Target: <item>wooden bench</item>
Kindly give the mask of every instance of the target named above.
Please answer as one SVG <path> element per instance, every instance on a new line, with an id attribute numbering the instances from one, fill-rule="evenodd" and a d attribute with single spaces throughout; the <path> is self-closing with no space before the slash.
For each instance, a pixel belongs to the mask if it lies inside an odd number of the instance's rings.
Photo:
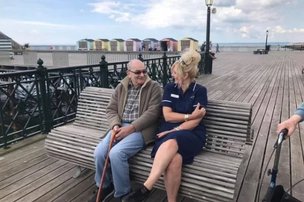
<path id="1" fill-rule="evenodd" d="M 193 164 L 184 166 L 182 177 L 182 181 L 179 192 L 181 195 L 201 201 L 229 201 L 233 200 L 236 183 L 237 174 L 246 148 L 246 144 L 251 143 L 251 105 L 249 104 L 221 101 L 210 100 L 207 109 L 207 114 L 204 119 L 207 130 L 207 142 L 203 151 L 195 159 Z M 107 121 L 105 117 L 105 109 L 112 93 L 114 89 L 107 89 L 91 87 L 87 87 L 81 94 L 78 102 L 76 119 L 73 123 L 55 128 L 51 130 L 46 139 L 45 144 L 48 154 L 53 157 L 66 160 L 82 167 L 91 169 L 95 169 L 93 155 L 95 147 L 108 128 Z M 153 162 L 150 156 L 152 146 L 150 145 L 130 160 L 130 174 L 132 179 L 137 182 L 143 183 L 148 175 Z M 159 180 L 155 186 L 164 190 L 163 180 Z"/>
<path id="2" fill-rule="evenodd" d="M 254 50 L 253 53 L 256 54 L 268 54 L 268 50 L 262 49 L 256 49 L 258 50 Z"/>

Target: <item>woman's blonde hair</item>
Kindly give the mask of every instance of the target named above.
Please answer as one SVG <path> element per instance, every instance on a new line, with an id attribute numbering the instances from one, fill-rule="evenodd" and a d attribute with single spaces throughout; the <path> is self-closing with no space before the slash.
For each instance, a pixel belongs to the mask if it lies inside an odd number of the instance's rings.
<path id="1" fill-rule="evenodd" d="M 200 62 L 201 58 L 200 54 L 197 51 L 193 50 L 188 50 L 183 53 L 182 52 L 181 58 L 172 65 L 171 70 L 175 67 L 176 67 L 176 71 L 178 75 L 182 77 L 187 73 L 192 81 L 198 74 L 199 69 L 198 68 L 198 63 Z"/>

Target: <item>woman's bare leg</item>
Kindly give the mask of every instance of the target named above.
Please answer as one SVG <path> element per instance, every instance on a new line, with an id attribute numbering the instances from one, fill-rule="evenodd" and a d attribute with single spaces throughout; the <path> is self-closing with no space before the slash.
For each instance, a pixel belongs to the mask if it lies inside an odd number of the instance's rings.
<path id="1" fill-rule="evenodd" d="M 167 194 L 167 198 L 168 202 L 176 202 L 177 196 L 181 181 L 182 165 L 182 157 L 181 155 L 177 153 L 172 160 L 167 168 L 165 172 L 164 179 Z"/>
<path id="2" fill-rule="evenodd" d="M 157 151 L 153 162 L 152 168 L 149 175 L 148 179 L 145 181 L 144 185 L 147 189 L 152 190 L 153 186 L 164 172 L 167 168 L 169 164 L 175 156 L 176 155 L 178 150 L 178 146 L 176 141 L 175 139 L 171 139 L 161 144 L 161 145 Z"/>

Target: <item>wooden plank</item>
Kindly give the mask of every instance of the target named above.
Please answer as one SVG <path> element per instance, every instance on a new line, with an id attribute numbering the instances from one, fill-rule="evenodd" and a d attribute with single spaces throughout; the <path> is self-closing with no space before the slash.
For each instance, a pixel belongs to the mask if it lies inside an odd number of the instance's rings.
<path id="1" fill-rule="evenodd" d="M 23 187 L 26 186 L 32 182 L 34 182 L 43 176 L 55 170 L 59 167 L 66 164 L 66 162 L 53 160 L 49 160 L 51 161 L 46 161 L 42 163 L 38 166 L 36 166 L 31 169 L 29 169 L 30 171 L 27 170 L 21 173 L 17 176 L 13 176 L 5 181 L 2 182 L 7 182 L 7 184 L 5 184 L 0 188 L 1 198 L 2 198 L 12 193 L 14 193 Z M 23 175 L 24 173 L 24 177 L 20 176 L 21 175 Z"/>
<path id="2" fill-rule="evenodd" d="M 73 166 L 69 164 L 65 164 L 57 169 L 51 172 L 50 172 L 46 175 L 40 177 L 39 179 L 28 184 L 15 192 L 12 193 L 1 199 L 0 201 L 6 202 L 9 197 L 10 200 L 23 201 L 32 201 L 41 196 L 45 194 L 48 190 L 53 188 L 54 187 L 59 183 L 64 180 L 71 178 L 73 171 L 74 166 Z"/>
<path id="3" fill-rule="evenodd" d="M 57 161 L 54 159 L 51 160 L 47 159 L 33 166 L 26 169 L 21 172 L 16 173 L 5 179 L 0 181 L 0 189 L 2 189 L 11 185 L 14 184 L 14 186 L 22 180 L 24 180 L 30 175 L 48 166 L 49 166 L 55 162 Z"/>
<path id="4" fill-rule="evenodd" d="M 284 65 L 282 65 L 283 70 L 282 74 L 283 78 L 282 77 L 283 85 L 282 101 L 281 118 L 282 120 L 286 120 L 289 117 L 290 113 L 289 109 L 290 101 L 290 93 L 289 91 L 291 86 L 289 80 L 291 79 L 290 76 L 290 70 L 288 66 Z M 290 171 L 291 165 L 289 164 L 286 165 L 282 163 L 280 163 L 278 168 L 280 172 L 287 173 L 284 175 L 282 175 L 277 178 L 277 183 L 285 186 L 288 187 L 290 186 Z M 282 147 L 281 152 L 280 158 L 280 162 L 290 162 L 290 154 L 289 140 L 287 140 Z M 275 127 L 277 126 L 278 122 L 275 122 Z M 277 138 L 276 137 L 275 135 L 273 139 Z M 275 132 L 275 129 L 272 131 Z M 269 164 L 272 165 L 274 164 Z"/>
<path id="5" fill-rule="evenodd" d="M 4 158 L 3 156 L 5 155 L 7 161 L 8 160 L 19 160 L 16 158 L 22 158 L 22 156 L 29 153 L 29 152 L 33 152 L 37 149 L 41 149 L 41 142 L 40 140 L 44 139 L 46 136 L 43 134 L 38 134 L 36 135 L 18 142 L 18 144 L 11 144 L 8 149 L 2 148 L 0 150 L 0 171 L 3 165 L 1 162 L 3 162 Z M 10 155 L 7 155 L 12 152 L 20 154 L 13 157 L 15 157 L 14 159 L 10 158 Z"/>
<path id="6" fill-rule="evenodd" d="M 29 155 L 26 159 L 20 161 L 19 163 L 17 162 L 16 162 L 13 164 L 11 164 L 6 168 L 0 171 L 0 181 L 1 181 L 10 177 L 15 174 L 32 167 L 33 166 L 40 163 L 41 162 L 45 161 L 47 159 L 47 155 L 43 152 L 40 151 L 38 156 L 38 154 L 33 158 L 32 159 Z"/>
<path id="7" fill-rule="evenodd" d="M 74 199 L 70 201 L 73 202 L 81 202 L 88 201 L 92 196 L 93 190 L 94 190 L 96 186 L 95 184 L 88 187 L 84 187 L 86 188 L 82 190 L 79 196 L 78 193 L 76 194 L 77 196 L 76 198 L 72 198 Z M 111 202 L 113 201 L 112 199 Z M 119 202 L 121 201 L 116 201 Z"/>
<path id="8" fill-rule="evenodd" d="M 262 167 L 263 163 L 263 158 L 265 149 L 265 145 L 272 116 L 274 106 L 274 102 L 270 100 L 276 97 L 272 95 L 275 87 L 276 81 L 277 76 L 279 72 L 278 69 L 274 69 L 271 75 L 263 75 L 269 77 L 267 87 L 264 92 L 262 97 L 260 97 L 261 103 L 267 103 L 258 108 L 258 116 L 254 120 L 253 125 L 257 124 L 258 126 L 263 125 L 257 130 L 257 136 L 255 144 L 255 147 L 260 148 L 256 150 L 253 150 L 252 155 L 250 162 L 249 167 L 246 173 L 249 171 L 250 175 L 246 175 L 243 183 L 246 187 L 247 190 L 241 190 L 238 197 L 238 201 L 254 201 L 256 198 L 256 192 L 258 185 L 260 174 L 256 172 L 257 167 Z M 257 106 L 256 105 L 253 109 L 254 112 Z M 270 107 L 267 105 L 271 103 Z M 260 123 L 263 122 L 263 124 Z"/>
<path id="9" fill-rule="evenodd" d="M 233 100 L 239 102 L 250 103 L 250 102 L 245 100 L 246 98 L 254 95 L 258 90 L 260 85 L 259 85 L 261 81 L 260 80 L 262 79 L 260 75 L 262 75 L 266 73 L 264 72 L 268 70 L 264 68 L 255 68 L 256 65 L 254 64 L 250 64 L 250 65 L 246 71 L 249 71 L 252 76 L 253 77 L 249 80 L 247 80 L 246 86 L 242 87 L 242 89 L 241 91 L 237 91 L 236 95 L 234 96 L 230 99 L 228 100 Z"/>
<path id="10" fill-rule="evenodd" d="M 0 149 L 2 150 L 0 161 L 0 170 L 4 170 L 9 165 L 16 162 L 19 163 L 21 159 L 26 158 L 26 156 L 31 156 L 35 155 L 35 152 L 41 153 L 41 151 L 43 148 L 43 141 L 39 141 L 33 143 L 28 146 L 24 146 L 22 141 L 22 147 L 15 150 L 9 151 L 4 149 Z"/>
<path id="11" fill-rule="evenodd" d="M 292 155 L 290 156 L 291 172 L 291 178 L 290 182 L 291 186 L 298 182 L 300 178 L 301 179 L 304 179 L 304 175 L 303 170 L 304 170 L 303 145 L 301 141 L 301 138 L 298 127 L 295 131 L 294 135 L 290 138 L 290 151 Z M 300 105 L 303 100 L 300 95 L 301 95 L 301 93 L 299 87 L 299 81 L 304 80 L 296 75 L 300 75 L 300 70 L 296 68 L 296 64 L 292 61 L 290 61 L 290 70 L 291 78 L 293 78 L 289 80 L 290 84 L 290 90 L 289 88 L 290 96 L 290 114 L 291 116 L 299 104 Z M 301 201 L 304 201 L 304 192 L 303 194 L 304 187 L 303 183 L 298 185 L 297 185 L 293 188 L 291 188 L 291 194 Z M 288 189 L 288 187 L 285 188 Z"/>
<path id="12" fill-rule="evenodd" d="M 70 178 L 66 181 L 64 183 L 60 184 L 56 187 L 48 192 L 44 195 L 36 199 L 35 201 L 42 201 L 40 202 L 47 201 L 53 201 L 53 202 L 57 201 L 59 202 L 64 201 L 69 198 L 69 201 L 75 201 L 86 189 L 91 190 L 90 187 L 95 187 L 94 178 L 94 172 L 92 171 L 88 171 L 90 172 L 85 175 L 83 175 L 76 179 L 74 178 Z M 88 199 L 88 195 L 86 195 L 86 200 L 82 200 L 87 201 Z"/>
<path id="13" fill-rule="evenodd" d="M 271 152 L 274 150 L 274 145 L 277 139 L 276 133 L 276 129 L 277 125 L 279 122 L 279 117 L 281 116 L 281 112 L 283 103 L 283 101 L 282 97 L 284 93 L 284 85 L 285 87 L 284 81 L 285 83 L 284 78 L 286 78 L 284 67 L 280 65 L 281 70 L 279 75 L 278 76 L 278 84 L 276 88 L 276 95 L 275 106 L 271 123 L 267 138 L 267 143 L 266 147 L 264 160 L 265 162 L 262 168 L 263 172 L 266 169 L 270 169 L 273 167 L 274 157 L 273 155 L 271 160 L 270 158 L 269 160 Z M 260 194 L 258 195 L 261 199 L 265 194 L 270 182 L 270 177 L 265 174 L 261 177 L 264 177 L 262 182 L 262 178 L 260 182 L 261 183 L 262 187 Z M 266 165 L 267 161 L 270 161 L 268 166 L 266 168 Z"/>

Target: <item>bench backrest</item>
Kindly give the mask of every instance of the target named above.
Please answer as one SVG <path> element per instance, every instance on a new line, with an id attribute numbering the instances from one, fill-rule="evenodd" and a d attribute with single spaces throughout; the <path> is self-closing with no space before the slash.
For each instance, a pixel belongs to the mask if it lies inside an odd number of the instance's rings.
<path id="1" fill-rule="evenodd" d="M 225 101 L 208 100 L 207 113 L 203 120 L 207 130 L 207 140 L 205 146 L 207 150 L 219 153 L 223 153 L 235 156 L 239 156 L 242 157 L 245 150 L 244 144 L 252 144 L 251 127 L 251 120 L 252 108 L 251 104 Z"/>
<path id="2" fill-rule="evenodd" d="M 114 91 L 114 89 L 101 88 L 95 87 L 87 87 L 81 92 L 77 105 L 77 109 L 75 121 L 74 120 L 73 124 L 91 129 L 95 129 L 103 131 L 107 131 L 109 128 L 108 122 L 106 118 L 106 109 L 112 94 Z"/>

